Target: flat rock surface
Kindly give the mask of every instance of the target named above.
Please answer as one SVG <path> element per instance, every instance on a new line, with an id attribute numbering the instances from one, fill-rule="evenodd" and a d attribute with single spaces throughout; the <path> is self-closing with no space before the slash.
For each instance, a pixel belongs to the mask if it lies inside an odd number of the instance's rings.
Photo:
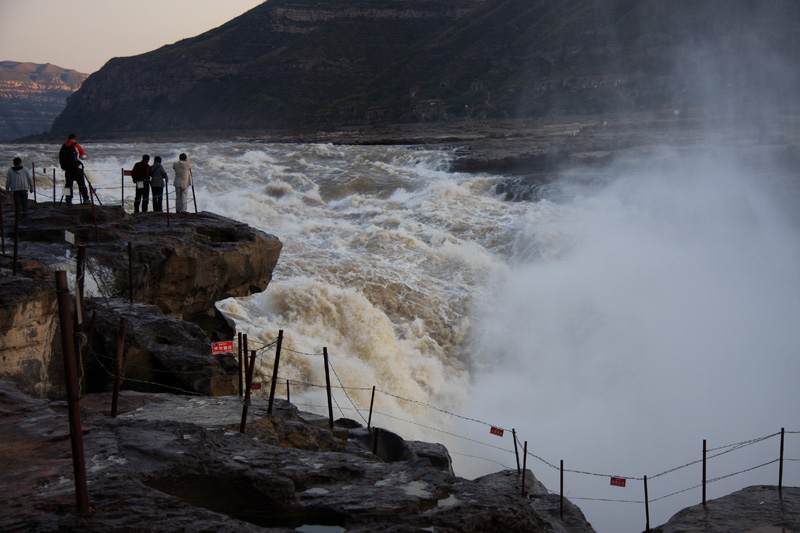
<path id="1" fill-rule="evenodd" d="M 90 511 L 82 516 L 77 514 L 66 404 L 29 398 L 8 382 L 0 381 L 0 463 L 5 504 L 0 515 L 0 531 L 139 531 L 145 523 L 147 531 L 291 531 L 300 526 L 327 526 L 329 531 L 413 531 L 432 530 L 450 532 L 508 531 L 512 532 L 593 531 L 578 508 L 570 505 L 568 521 L 561 522 L 555 514 L 535 509 L 538 500 L 549 496 L 529 471 L 526 498 L 521 495 L 519 474 L 508 470 L 473 480 L 462 479 L 434 466 L 428 458 L 381 459 L 356 441 L 347 439 L 348 430 L 337 428 L 335 433 L 316 424 L 316 416 L 299 412 L 289 403 L 278 399 L 270 416 L 265 399 L 254 399 L 249 408 L 247 432 L 239 433 L 242 406 L 240 397 L 193 397 L 125 392 L 120 399 L 120 413 L 116 419 L 108 416 L 110 394 L 89 395 L 82 400 L 82 422 Z"/>

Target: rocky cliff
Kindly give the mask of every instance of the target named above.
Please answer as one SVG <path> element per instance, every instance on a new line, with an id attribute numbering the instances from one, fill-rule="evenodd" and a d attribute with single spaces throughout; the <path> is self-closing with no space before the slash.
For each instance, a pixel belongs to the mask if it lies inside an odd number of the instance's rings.
<path id="1" fill-rule="evenodd" d="M 90 390 L 109 390 L 113 373 L 120 319 L 127 319 L 125 374 L 132 379 L 127 387 L 139 390 L 178 390 L 208 394 L 232 394 L 237 381 L 238 364 L 229 356 L 211 356 L 211 340 L 230 340 L 234 332 L 213 306 L 220 299 L 263 291 L 268 284 L 282 248 L 281 240 L 226 218 L 207 213 L 172 218 L 169 227 L 163 214 L 149 213 L 130 217 L 119 207 L 78 205 L 53 207 L 48 203 L 33 204 L 19 231 L 17 275 L 12 274 L 11 238 L 14 218 L 7 208 L 4 212 L 6 254 L 0 259 L 0 377 L 13 380 L 24 392 L 41 397 L 63 397 L 64 391 L 61 345 L 55 295 L 54 270 L 67 270 L 72 278 L 72 292 L 76 292 L 76 245 L 86 246 L 86 297 L 82 329 L 78 344 L 85 361 L 84 385 Z M 76 244 L 65 241 L 67 228 Z"/>
<path id="2" fill-rule="evenodd" d="M 88 75 L 49 64 L 22 63 L 11 61 L 0 61 L 0 140 L 7 140 L 49 131 L 55 119 L 65 108 L 67 97 L 77 90 Z"/>
<path id="3" fill-rule="evenodd" d="M 796 107 L 800 53 L 794 43 L 795 28 L 800 21 L 800 4 L 787 0 L 765 3 L 754 0 L 435 0 L 327 1 L 315 0 L 270 0 L 212 31 L 136 57 L 114 59 L 87 79 L 55 122 L 51 133 L 60 137 L 69 131 L 80 131 L 83 137 L 128 135 L 156 131 L 314 129 L 357 124 L 378 124 L 571 115 L 652 110 L 684 112 L 703 108 L 718 114 L 761 116 L 781 108 Z"/>

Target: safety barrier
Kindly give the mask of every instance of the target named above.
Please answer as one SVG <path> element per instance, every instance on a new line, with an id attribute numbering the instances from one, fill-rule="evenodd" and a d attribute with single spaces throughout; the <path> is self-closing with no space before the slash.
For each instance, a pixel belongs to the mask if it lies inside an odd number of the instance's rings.
<path id="1" fill-rule="evenodd" d="M 134 210 L 134 205 L 136 186 L 131 177 L 131 170 L 103 168 L 87 168 L 84 172 L 87 187 L 93 201 L 95 197 L 100 205 L 121 205 L 126 211 L 130 212 Z M 37 174 L 36 162 L 32 162 L 31 169 L 34 185 L 33 202 L 40 202 L 39 197 L 52 202 L 54 206 L 61 203 L 65 197 L 72 196 L 72 192 L 64 184 L 59 195 L 58 188 L 58 182 L 65 184 L 64 172 L 56 167 L 40 167 Z M 165 200 L 164 213 L 172 213 L 176 212 L 174 205 L 170 206 L 170 197 L 175 198 L 174 186 L 167 180 L 164 189 Z M 98 186 L 96 179 L 98 175 L 103 175 L 108 178 L 101 181 L 106 182 L 112 181 L 111 176 L 120 176 L 120 186 Z M 197 213 L 197 199 L 193 183 L 191 189 L 191 195 L 187 197 L 187 201 L 192 203 L 194 212 Z M 153 199 L 151 190 L 150 201 L 151 205 Z M 52 187 L 52 196 L 49 192 Z"/>
<path id="2" fill-rule="evenodd" d="M 585 500 L 643 505 L 646 519 L 646 530 L 649 531 L 649 505 L 689 491 L 702 488 L 702 504 L 706 503 L 706 485 L 777 463 L 779 467 L 777 486 L 782 491 L 784 463 L 800 461 L 800 458 L 784 457 L 786 435 L 797 435 L 800 431 L 786 431 L 783 427 L 779 432 L 709 449 L 703 440 L 703 457 L 652 475 L 639 476 L 612 474 L 564 468 L 564 460 L 556 464 L 528 451 L 528 443 L 519 439 L 515 428 L 511 429 L 513 449 L 478 440 L 383 412 L 374 409 L 376 394 L 431 410 L 446 416 L 488 427 L 491 434 L 501 438 L 510 430 L 485 421 L 451 412 L 421 401 L 404 397 L 374 387 L 352 387 L 344 385 L 325 347 L 321 353 L 305 353 L 282 347 L 283 330 L 274 340 L 250 350 L 247 335 L 239 334 L 238 339 L 225 343 L 224 351 L 231 351 L 234 344 L 238 346 L 239 376 L 239 394 L 242 399 L 242 420 L 240 431 L 245 431 L 251 392 L 257 383 L 270 383 L 269 412 L 279 383 L 286 383 L 286 400 L 290 400 L 290 388 L 323 388 L 327 391 L 327 408 L 332 429 L 334 425 L 333 415 L 334 407 L 345 417 L 345 411 L 355 412 L 374 433 L 375 446 L 380 433 L 372 424 L 373 414 L 417 426 L 427 431 L 440 433 L 515 456 L 517 472 L 521 475 L 521 495 L 525 495 L 525 474 L 529 457 L 560 473 L 560 491 L 551 493 L 560 495 L 562 518 L 564 497 L 564 473 L 607 478 L 610 486 L 624 486 L 629 480 L 642 482 L 644 499 L 638 500 L 570 496 L 570 500 Z M 710 479 L 706 477 L 707 461 L 780 436 L 779 457 L 772 457 L 763 462 Z M 116 415 L 116 399 L 122 381 L 145 384 L 184 394 L 202 396 L 197 392 L 155 382 L 125 378 L 121 373 L 124 350 L 124 318 L 120 324 L 119 341 L 116 357 L 92 352 L 93 359 L 114 382 L 114 396 L 111 415 Z M 279 378 L 279 361 L 282 350 L 293 356 L 322 358 L 325 370 L 326 384 L 321 384 Z M 700 463 L 703 467 L 702 482 L 653 499 L 649 498 L 648 483 Z M 79 262 L 75 278 L 75 298 L 79 320 L 76 331 L 82 331 L 80 304 L 83 300 L 85 269 L 88 269 L 103 297 L 108 299 L 90 264 L 79 251 Z M 354 391 L 371 392 L 370 408 L 359 407 L 349 393 Z M 80 354 L 76 357 L 76 384 L 67 387 L 77 387 L 76 397 L 80 397 L 80 385 L 84 371 Z M 269 368 L 268 351 L 274 347 L 273 374 L 268 375 L 255 369 Z M 506 469 L 514 469 L 489 458 L 449 451 L 455 455 L 490 461 Z M 62 286 L 67 277 L 57 272 L 60 298 L 69 289 Z M 350 407 L 340 405 L 340 401 L 332 394 L 335 389 L 344 395 Z M 326 406 L 297 403 L 298 407 L 322 409 Z M 173 371 L 148 368 L 149 373 L 163 372 L 175 375 Z M 73 331 L 71 323 L 62 326 L 62 331 Z M 519 447 L 523 447 L 523 463 L 520 467 Z M 338 385 L 332 385 L 329 371 L 333 373 Z M 62 341 L 66 345 L 72 345 L 67 335 Z M 79 496 L 79 506 L 85 501 L 85 496 Z M 62 312 L 62 321 L 71 319 Z M 88 343 L 83 343 L 87 350 L 92 350 Z M 81 476 L 76 475 L 76 484 Z"/>

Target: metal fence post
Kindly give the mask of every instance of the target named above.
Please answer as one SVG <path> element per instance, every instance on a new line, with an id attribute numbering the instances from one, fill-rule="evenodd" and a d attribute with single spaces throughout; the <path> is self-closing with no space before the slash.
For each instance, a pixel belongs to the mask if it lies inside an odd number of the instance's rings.
<path id="1" fill-rule="evenodd" d="M 240 433 L 245 433 L 246 428 L 248 408 L 250 403 L 250 390 L 255 363 L 256 355 L 256 350 L 252 350 L 250 363 L 247 365 L 246 388 L 243 404 L 242 417 L 240 427 Z"/>
<path id="2" fill-rule="evenodd" d="M 329 369 L 327 347 L 323 347 L 323 352 L 324 360 L 326 383 L 327 394 L 329 417 L 329 425 L 331 430 L 333 430 L 334 426 L 332 403 L 331 386 L 330 384 Z"/>
<path id="3" fill-rule="evenodd" d="M 702 505 L 705 506 L 706 504 L 706 470 L 707 466 L 706 462 L 707 450 L 707 442 L 705 438 L 703 441 L 702 473 Z"/>
<path id="4" fill-rule="evenodd" d="M 372 393 L 370 407 L 368 421 L 368 430 L 371 426 L 371 419 L 373 410 L 375 393 L 376 388 L 374 385 L 372 388 Z"/>
<path id="5" fill-rule="evenodd" d="M 644 497 L 645 501 L 646 523 L 646 533 L 650 533 L 649 507 L 648 490 L 647 477 L 645 474 L 644 479 Z"/>
<path id="6" fill-rule="evenodd" d="M 120 389 L 121 378 L 124 349 L 124 342 L 126 327 L 126 319 L 122 317 L 119 324 L 116 358 L 116 366 L 114 384 L 112 400 L 111 417 L 115 419 L 117 412 L 118 400 Z"/>
<path id="7" fill-rule="evenodd" d="M 72 323 L 70 315 L 70 299 L 66 271 L 57 271 L 55 275 L 61 332 L 62 348 L 66 381 L 67 397 L 74 477 L 76 492 L 76 501 L 79 514 L 87 514 L 89 509 L 88 495 L 82 434 L 81 416 L 78 395 L 77 366 L 75 358 Z"/>
<path id="8" fill-rule="evenodd" d="M 779 469 L 779 479 L 778 484 L 779 494 L 783 493 L 782 492 L 783 466 L 784 456 L 784 446 L 785 428 L 781 428 L 780 448 Z"/>
<path id="9" fill-rule="evenodd" d="M 283 337 L 283 330 L 279 330 L 276 347 L 276 352 L 275 356 L 273 374 L 272 376 L 270 393 L 268 407 L 268 414 L 272 414 L 273 404 L 277 382 L 278 371 Z"/>
<path id="10" fill-rule="evenodd" d="M 522 481 L 522 485 L 521 494 L 524 498 L 525 492 L 526 473 L 527 467 L 526 468 L 527 459 L 527 441 L 524 441 L 524 451 L 523 464 Z"/>

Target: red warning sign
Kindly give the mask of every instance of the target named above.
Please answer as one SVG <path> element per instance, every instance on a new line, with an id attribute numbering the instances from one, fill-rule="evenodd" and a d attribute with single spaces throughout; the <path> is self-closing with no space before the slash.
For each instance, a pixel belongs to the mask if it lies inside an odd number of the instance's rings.
<path id="1" fill-rule="evenodd" d="M 491 434 L 496 435 L 502 437 L 504 433 L 504 430 L 500 428 L 495 427 L 491 427 L 490 432 Z"/>
<path id="2" fill-rule="evenodd" d="M 212 352 L 213 354 L 233 352 L 234 350 L 234 341 L 227 341 L 225 342 L 220 342 L 212 343 Z"/>
<path id="3" fill-rule="evenodd" d="M 626 478 L 616 477 L 611 477 L 610 484 L 610 485 L 614 486 L 625 487 L 626 485 Z"/>
<path id="4" fill-rule="evenodd" d="M 254 382 L 252 383 L 251 384 L 251 390 L 260 390 L 262 387 L 262 383 L 260 382 Z"/>

